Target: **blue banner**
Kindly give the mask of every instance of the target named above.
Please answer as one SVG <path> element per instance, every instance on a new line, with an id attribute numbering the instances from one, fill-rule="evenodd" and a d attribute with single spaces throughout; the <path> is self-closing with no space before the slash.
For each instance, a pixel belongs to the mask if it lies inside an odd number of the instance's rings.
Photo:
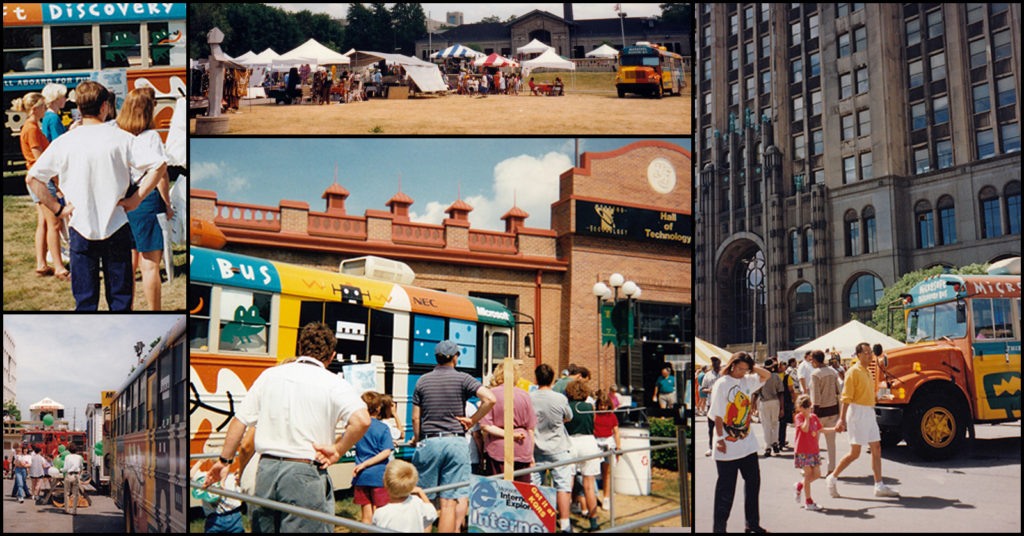
<path id="1" fill-rule="evenodd" d="M 42 6 L 43 23 L 114 22 L 186 19 L 186 3 L 50 3 Z"/>

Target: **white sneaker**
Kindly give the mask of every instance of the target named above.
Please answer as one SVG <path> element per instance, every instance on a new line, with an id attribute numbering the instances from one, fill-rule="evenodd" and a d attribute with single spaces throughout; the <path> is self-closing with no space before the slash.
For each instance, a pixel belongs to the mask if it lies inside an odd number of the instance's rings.
<path id="1" fill-rule="evenodd" d="M 840 495 L 837 489 L 837 479 L 833 475 L 829 475 L 826 479 L 826 483 L 830 494 L 833 498 L 837 498 L 841 496 Z"/>
<path id="2" fill-rule="evenodd" d="M 709 450 L 705 451 L 704 456 L 708 457 L 712 455 L 712 451 L 711 449 L 707 449 Z"/>
<path id="3" fill-rule="evenodd" d="M 896 491 L 882 483 L 877 483 L 874 487 L 874 495 L 877 497 L 898 497 L 901 495 Z"/>
<path id="4" fill-rule="evenodd" d="M 818 504 L 812 502 L 812 503 L 805 504 L 804 508 L 807 510 L 813 511 L 817 511 L 821 510 L 821 507 L 817 505 Z"/>

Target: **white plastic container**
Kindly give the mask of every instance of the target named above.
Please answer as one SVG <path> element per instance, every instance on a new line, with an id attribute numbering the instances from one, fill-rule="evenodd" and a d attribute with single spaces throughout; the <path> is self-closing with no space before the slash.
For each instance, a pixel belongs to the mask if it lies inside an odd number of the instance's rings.
<path id="1" fill-rule="evenodd" d="M 621 427 L 620 432 L 622 450 L 643 447 L 649 449 L 623 454 L 616 464 L 613 476 L 615 493 L 635 496 L 650 495 L 651 491 L 652 474 L 651 469 L 652 464 L 650 446 L 650 437 L 648 428 Z"/>

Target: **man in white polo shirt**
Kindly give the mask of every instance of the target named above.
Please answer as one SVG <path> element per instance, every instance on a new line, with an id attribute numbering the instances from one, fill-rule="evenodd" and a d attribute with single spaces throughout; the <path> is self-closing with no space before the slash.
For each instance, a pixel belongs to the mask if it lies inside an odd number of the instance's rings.
<path id="1" fill-rule="evenodd" d="M 76 301 L 76 310 L 96 311 L 99 301 L 99 273 L 102 266 L 108 307 L 112 311 L 127 311 L 131 309 L 134 280 L 131 259 L 131 250 L 134 244 L 125 211 L 133 210 L 150 193 L 167 169 L 163 157 L 136 140 L 135 136 L 123 130 L 104 125 L 101 119 L 110 110 L 107 101 L 108 90 L 97 82 L 85 81 L 76 87 L 76 102 L 84 117 L 80 126 L 54 140 L 28 173 L 28 185 L 42 203 L 60 217 L 70 216 L 69 230 L 72 292 Z M 63 207 L 48 191 L 46 182 L 58 175 L 68 205 Z M 131 182 L 130 167 L 145 172 L 134 195 L 126 197 Z"/>
<path id="2" fill-rule="evenodd" d="M 72 443 L 67 446 L 68 453 L 65 457 L 64 462 L 65 480 L 64 484 L 65 490 L 65 512 L 76 516 L 79 499 L 81 494 L 80 481 L 81 472 L 83 471 L 84 463 L 83 457 L 77 453 L 77 447 Z"/>
<path id="3" fill-rule="evenodd" d="M 258 377 L 240 405 L 229 427 L 221 455 L 209 472 L 205 487 L 221 480 L 228 467 L 233 463 L 235 454 L 247 426 L 256 426 L 254 442 L 256 452 L 261 454 L 254 492 L 256 496 L 324 512 L 329 515 L 334 515 L 333 486 L 326 470 L 363 437 L 371 422 L 365 404 L 351 384 L 325 368 L 335 357 L 336 333 L 323 323 L 315 322 L 302 327 L 299 338 L 299 357 L 294 361 L 267 369 Z M 252 505 L 250 517 L 254 532 L 331 532 L 331 525 L 299 516 Z M 338 422 L 346 423 L 344 433 L 335 440 L 334 433 Z"/>

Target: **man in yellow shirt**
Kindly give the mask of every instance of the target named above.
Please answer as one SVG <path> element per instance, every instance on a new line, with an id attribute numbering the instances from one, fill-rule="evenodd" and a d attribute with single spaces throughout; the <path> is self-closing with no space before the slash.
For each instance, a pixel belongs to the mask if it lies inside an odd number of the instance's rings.
<path id="1" fill-rule="evenodd" d="M 862 445 L 868 444 L 870 448 L 872 469 L 874 478 L 874 495 L 880 497 L 898 497 L 899 493 L 885 485 L 882 480 L 880 434 L 874 413 L 875 397 L 874 384 L 868 369 L 871 363 L 872 353 L 870 344 L 863 342 L 856 346 L 856 363 L 847 371 L 841 396 L 842 408 L 841 417 L 836 426 L 836 432 L 850 431 L 851 452 L 841 459 L 835 470 L 826 479 L 827 486 L 832 497 L 838 497 L 837 480 L 840 473 L 859 457 Z"/>

